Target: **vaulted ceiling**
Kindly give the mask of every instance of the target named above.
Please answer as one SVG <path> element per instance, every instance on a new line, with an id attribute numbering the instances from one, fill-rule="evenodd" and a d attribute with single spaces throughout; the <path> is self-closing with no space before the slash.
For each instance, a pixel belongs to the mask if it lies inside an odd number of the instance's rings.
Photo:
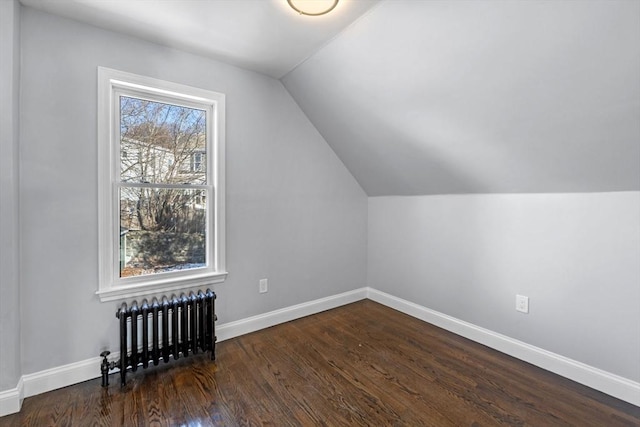
<path id="1" fill-rule="evenodd" d="M 20 0 L 22 4 L 74 19 L 107 29 L 131 35 L 157 43 L 195 53 L 265 74 L 278 79 L 323 46 L 350 24 L 377 4 L 379 0 L 343 0 L 330 15 L 314 17 L 300 15 L 289 7 L 286 0 Z"/>
<path id="2" fill-rule="evenodd" d="M 640 190 L 640 2 L 623 0 L 566 1 L 422 0 L 341 0 L 338 8 L 329 15 L 316 18 L 293 14 L 284 0 L 145 1 L 141 0 L 21 0 L 24 4 L 221 60 L 281 79 L 288 91 L 369 195 L 398 195 L 518 192 L 570 192 Z"/>

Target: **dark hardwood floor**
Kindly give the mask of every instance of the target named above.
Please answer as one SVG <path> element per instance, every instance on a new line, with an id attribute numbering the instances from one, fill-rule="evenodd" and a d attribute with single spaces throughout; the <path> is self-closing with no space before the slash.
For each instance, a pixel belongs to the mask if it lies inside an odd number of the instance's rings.
<path id="1" fill-rule="evenodd" d="M 219 343 L 215 363 L 202 356 L 190 357 L 128 375 L 128 386 L 119 388 L 117 375 L 111 375 L 111 387 L 103 390 L 98 379 L 25 399 L 21 413 L 0 418 L 1 426 L 118 426 L 169 425 L 202 426 L 216 425 L 329 426 L 361 425 L 374 426 L 487 426 L 500 425 L 563 426 L 640 426 L 640 408 L 621 401 L 475 343 L 373 302 L 366 300 Z"/>

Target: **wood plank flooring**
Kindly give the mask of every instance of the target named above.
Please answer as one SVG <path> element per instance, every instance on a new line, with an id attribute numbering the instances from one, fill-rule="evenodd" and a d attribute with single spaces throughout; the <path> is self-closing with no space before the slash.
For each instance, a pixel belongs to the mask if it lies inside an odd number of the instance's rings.
<path id="1" fill-rule="evenodd" d="M 640 408 L 621 401 L 427 324 L 369 300 L 356 303 L 219 343 L 215 364 L 205 356 L 193 356 L 128 375 L 128 386 L 119 388 L 117 375 L 111 375 L 111 387 L 103 390 L 98 379 L 25 399 L 21 413 L 0 418 L 0 426 L 243 426 L 247 425 L 294 426 L 500 426 L 640 426 Z"/>

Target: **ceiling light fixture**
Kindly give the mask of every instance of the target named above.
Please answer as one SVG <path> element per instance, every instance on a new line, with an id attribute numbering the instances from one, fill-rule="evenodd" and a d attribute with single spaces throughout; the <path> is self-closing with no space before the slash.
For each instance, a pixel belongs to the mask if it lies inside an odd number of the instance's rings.
<path id="1" fill-rule="evenodd" d="M 303 15 L 314 16 L 318 16 L 323 15 L 329 12 L 334 9 L 337 5 L 339 0 L 286 0 L 292 9 Z"/>

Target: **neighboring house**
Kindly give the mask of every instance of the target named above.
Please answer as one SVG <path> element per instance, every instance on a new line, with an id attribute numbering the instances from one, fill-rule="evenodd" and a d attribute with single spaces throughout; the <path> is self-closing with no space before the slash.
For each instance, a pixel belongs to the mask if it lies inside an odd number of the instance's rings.
<path id="1" fill-rule="evenodd" d="M 187 143 L 170 148 L 151 138 L 147 142 L 129 138 L 122 138 L 120 144 L 120 231 L 120 268 L 122 276 L 132 274 L 131 268 L 139 268 L 149 271 L 158 268 L 163 270 L 177 264 L 202 264 L 204 255 L 203 234 L 205 229 L 206 201 L 206 192 L 196 186 L 206 182 L 206 150 L 204 138 L 183 138 Z M 169 185 L 188 183 L 195 185 L 193 189 L 178 189 Z"/>
<path id="2" fill-rule="evenodd" d="M 206 152 L 203 140 L 198 141 L 193 148 L 188 149 L 172 150 L 154 142 L 144 142 L 129 138 L 122 138 L 120 150 L 121 166 L 121 182 L 126 183 L 180 184 L 185 183 L 200 184 L 205 182 L 206 176 Z M 121 195 L 121 226 L 131 230 L 138 230 L 146 228 L 140 221 L 139 209 L 149 208 L 150 200 L 143 197 L 139 188 L 123 188 Z M 206 195 L 202 191 L 195 190 L 190 194 L 172 198 L 173 202 L 183 204 L 184 209 L 205 210 Z"/>

